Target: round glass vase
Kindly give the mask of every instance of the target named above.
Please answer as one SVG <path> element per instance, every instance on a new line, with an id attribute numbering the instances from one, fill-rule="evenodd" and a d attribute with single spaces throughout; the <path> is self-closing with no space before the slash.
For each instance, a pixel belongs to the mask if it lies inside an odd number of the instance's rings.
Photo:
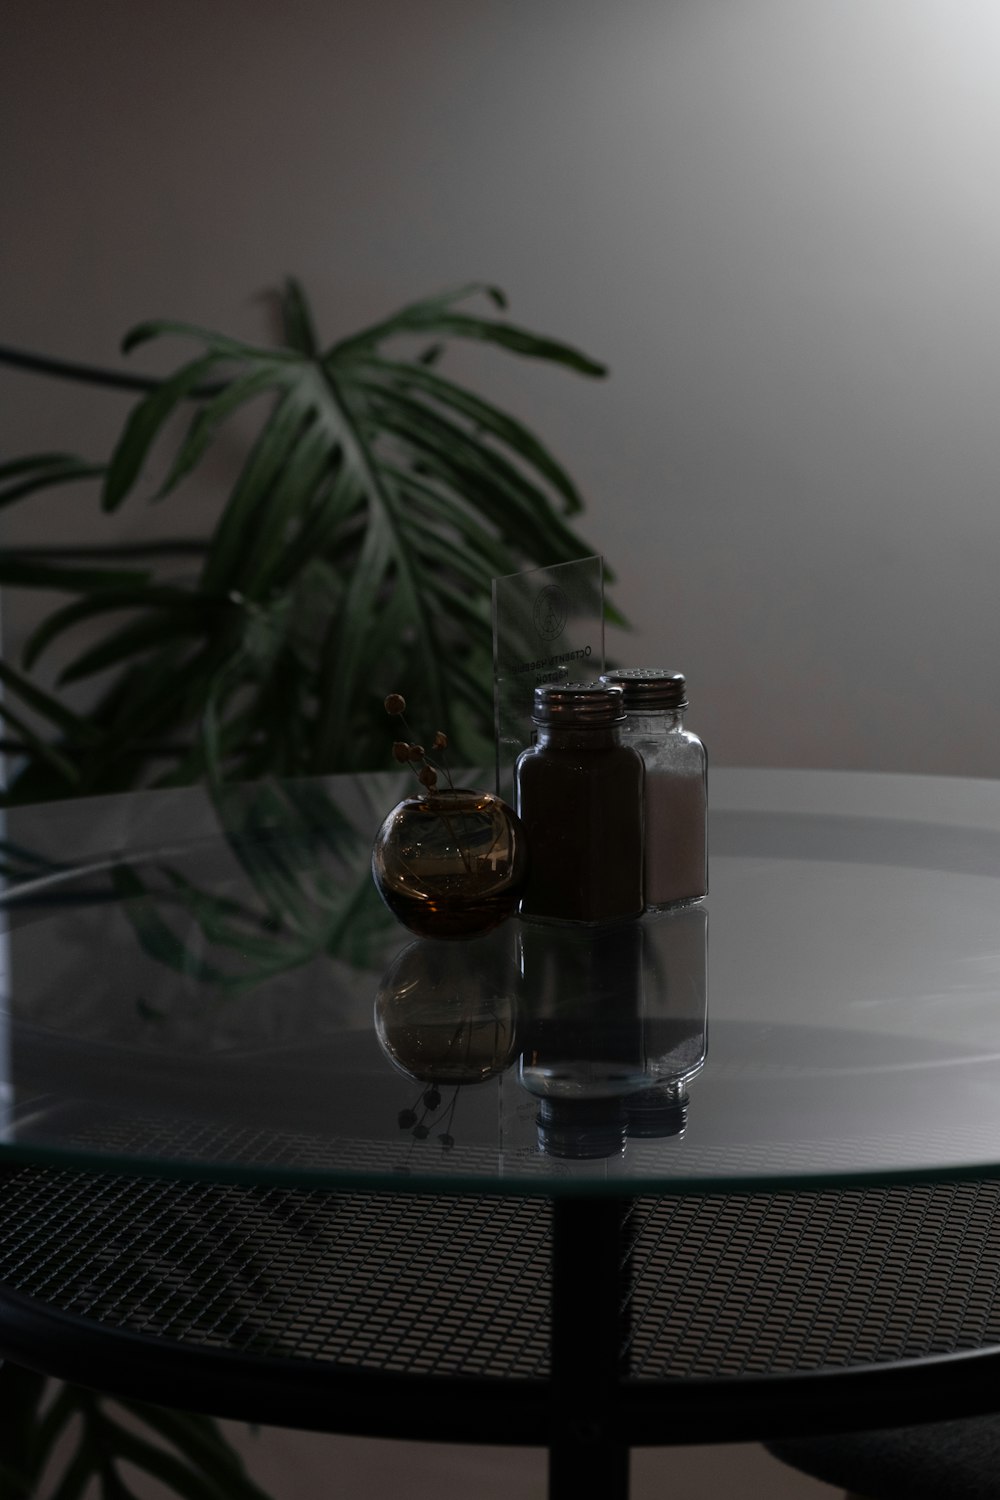
<path id="1" fill-rule="evenodd" d="M 403 925 L 424 938 L 464 938 L 491 930 L 516 910 L 527 872 L 527 846 L 523 828 L 514 810 L 493 793 L 460 789 L 435 789 L 403 800 L 386 817 L 375 839 L 372 856 L 372 878 L 386 906 Z"/>

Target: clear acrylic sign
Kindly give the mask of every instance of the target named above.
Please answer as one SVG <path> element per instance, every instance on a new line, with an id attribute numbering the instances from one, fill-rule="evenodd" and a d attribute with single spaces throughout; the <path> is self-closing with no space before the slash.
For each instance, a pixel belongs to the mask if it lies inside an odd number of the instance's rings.
<path id="1" fill-rule="evenodd" d="M 520 751 L 532 743 L 531 712 L 534 688 L 546 682 L 591 680 L 604 671 L 604 601 L 603 558 L 597 556 L 493 579 L 493 633 L 496 752 L 496 784 L 498 793 L 509 801 L 512 795 L 514 763 Z"/>

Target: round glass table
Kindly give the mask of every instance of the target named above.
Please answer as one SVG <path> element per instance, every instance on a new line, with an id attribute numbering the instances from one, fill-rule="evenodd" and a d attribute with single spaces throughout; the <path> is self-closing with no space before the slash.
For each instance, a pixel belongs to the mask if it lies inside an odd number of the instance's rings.
<path id="1" fill-rule="evenodd" d="M 851 773 L 714 771 L 708 901 L 600 930 L 510 922 L 474 941 L 425 942 L 404 931 L 381 905 L 368 875 L 371 836 L 408 783 L 392 774 L 145 792 L 6 812 L 0 1043 L 0 1353 L 47 1372 L 168 1401 L 180 1382 L 184 1404 L 221 1415 L 346 1431 L 550 1445 L 553 1495 L 587 1484 L 625 1494 L 629 1445 L 774 1436 L 988 1410 L 1000 1336 L 1000 976 L 1000 783 Z"/>

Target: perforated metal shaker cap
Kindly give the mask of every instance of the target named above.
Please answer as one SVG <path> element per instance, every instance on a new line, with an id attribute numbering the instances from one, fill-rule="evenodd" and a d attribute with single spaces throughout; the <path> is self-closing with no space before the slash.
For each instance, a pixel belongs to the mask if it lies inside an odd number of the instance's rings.
<path id="1" fill-rule="evenodd" d="M 625 718 L 622 687 L 596 680 L 576 683 L 549 683 L 535 688 L 532 719 L 537 724 L 558 724 L 577 727 L 598 726 L 619 722 Z"/>
<path id="2" fill-rule="evenodd" d="M 688 706 L 685 677 L 682 673 L 661 668 L 628 668 L 614 670 L 603 675 L 601 681 L 610 685 L 617 685 L 623 689 L 625 711 L 684 709 Z"/>

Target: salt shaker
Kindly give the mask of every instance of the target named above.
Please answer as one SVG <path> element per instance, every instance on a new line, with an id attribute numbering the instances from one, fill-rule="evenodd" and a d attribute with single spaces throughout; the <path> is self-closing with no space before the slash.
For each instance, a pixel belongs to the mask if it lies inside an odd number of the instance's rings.
<path id="1" fill-rule="evenodd" d="M 620 742 L 619 731 L 624 719 L 622 688 L 600 682 L 547 684 L 535 688 L 532 718 L 537 730 L 537 743 L 521 753 L 515 767 L 516 804 L 528 842 L 529 870 L 520 908 L 521 916 L 551 921 L 598 923 L 639 916 L 643 909 L 642 845 L 643 763 L 638 751 Z"/>
<path id="2" fill-rule="evenodd" d="M 608 673 L 600 680 L 623 689 L 626 721 L 622 728 L 622 740 L 640 753 L 645 765 L 645 812 L 644 897 L 646 910 L 658 910 L 703 898 L 708 892 L 707 857 L 707 755 L 701 739 L 684 728 L 683 720 L 688 704 L 685 675 L 659 668 L 631 668 Z"/>

